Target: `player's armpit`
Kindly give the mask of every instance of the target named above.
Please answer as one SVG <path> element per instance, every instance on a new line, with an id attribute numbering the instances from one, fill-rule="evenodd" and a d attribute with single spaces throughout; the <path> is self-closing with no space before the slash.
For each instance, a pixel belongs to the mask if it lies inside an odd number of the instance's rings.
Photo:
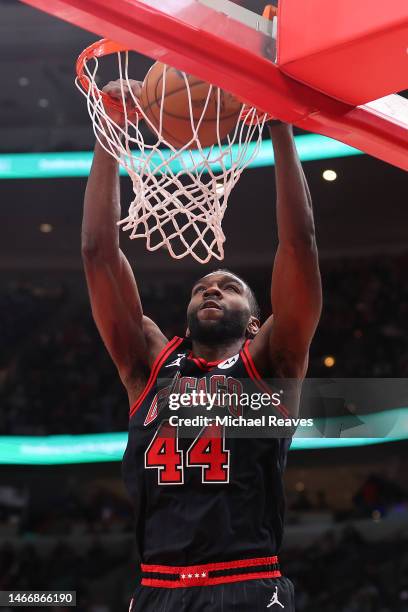
<path id="1" fill-rule="evenodd" d="M 297 249 L 279 247 L 276 255 L 273 272 L 271 294 L 273 315 L 261 327 L 249 349 L 255 362 L 262 374 L 270 374 L 282 377 L 304 378 L 307 369 L 309 348 L 321 314 L 322 301 L 321 282 L 316 245 L 313 243 Z"/>

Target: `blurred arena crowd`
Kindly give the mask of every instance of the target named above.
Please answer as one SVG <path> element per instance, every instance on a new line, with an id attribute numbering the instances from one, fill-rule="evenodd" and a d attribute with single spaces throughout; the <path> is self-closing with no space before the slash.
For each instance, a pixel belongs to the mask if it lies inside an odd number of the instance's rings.
<path id="1" fill-rule="evenodd" d="M 128 408 L 126 395 L 91 318 L 90 307 L 84 290 L 74 291 L 68 284 L 32 282 L 3 283 L 0 293 L 0 435 L 32 435 L 96 433 L 126 430 Z M 137 577 L 137 560 L 134 556 L 133 519 L 131 506 L 117 487 L 95 482 L 82 488 L 74 479 L 61 479 L 61 487 L 52 487 L 36 496 L 28 475 L 26 485 L 18 487 L 0 486 L 0 590 L 33 589 L 77 589 L 79 612 L 114 612 L 126 609 Z M 303 489 L 288 499 L 288 528 L 312 524 L 314 514 L 330 516 L 329 526 L 313 538 L 313 543 L 285 545 L 281 560 L 284 571 L 296 584 L 298 611 L 303 612 L 408 612 L 408 531 L 404 529 L 379 540 L 368 538 L 353 526 L 355 521 L 372 522 L 408 514 L 408 491 L 383 475 L 371 474 L 363 479 L 355 489 L 348 508 L 340 513 L 327 500 L 323 491 L 316 496 Z M 404 278 L 408 258 L 408 253 L 399 256 L 322 261 L 324 310 L 317 334 L 312 346 L 308 377 L 408 377 L 408 339 L 405 331 L 408 314 L 408 286 Z M 149 281 L 140 286 L 145 314 L 156 320 L 168 337 L 183 335 L 190 283 Z M 265 318 L 269 313 L 269 288 L 265 282 L 269 272 L 256 275 L 243 275 L 257 294 Z"/>
<path id="2" fill-rule="evenodd" d="M 133 519 L 130 503 L 122 494 L 119 479 L 98 479 L 82 480 L 77 476 L 59 477 L 59 486 L 44 483 L 40 491 L 38 481 L 33 483 L 27 473 L 25 486 L 18 488 L 0 486 L 0 590 L 77 590 L 78 612 L 119 612 L 126 609 L 138 577 L 138 562 L 134 548 Z M 370 475 L 354 495 L 349 511 L 340 515 L 329 504 L 317 503 L 300 504 L 296 498 L 289 506 L 287 531 L 289 538 L 280 556 L 282 568 L 295 584 L 298 612 L 408 612 L 408 530 L 406 524 L 408 509 L 408 493 L 380 476 Z M 61 612 L 71 608 L 55 608 L 54 612 Z M 385 535 L 381 536 L 383 526 Z"/>
<path id="3" fill-rule="evenodd" d="M 0 339 L 2 350 L 0 365 L 0 434 L 29 435 L 123 431 L 127 429 L 127 397 L 91 318 L 90 307 L 84 293 L 72 295 L 68 288 L 59 286 L 51 289 L 29 284 L 16 284 L 0 292 Z M 405 332 L 408 315 L 408 285 L 404 276 L 408 258 L 407 254 L 396 257 L 323 261 L 324 308 L 321 321 L 311 349 L 308 377 L 408 377 L 408 336 Z M 142 283 L 140 288 L 145 313 L 158 323 L 169 338 L 184 333 L 186 307 L 192 282 Z M 259 300 L 264 317 L 269 314 L 269 288 L 265 283 L 266 274 L 246 278 Z"/>
<path id="4" fill-rule="evenodd" d="M 296 609 L 300 612 L 408 612 L 408 565 L 407 538 L 396 537 L 387 541 L 375 542 L 366 541 L 353 527 L 346 527 L 338 538 L 329 531 L 306 548 L 288 547 L 281 556 L 281 563 L 296 586 Z M 0 546 L 0 590 L 77 590 L 78 612 L 117 612 L 127 609 L 131 595 L 136 585 L 138 564 L 132 555 L 132 539 L 127 540 L 113 546 L 95 538 L 84 551 L 79 552 L 77 547 L 71 544 L 57 541 L 44 553 L 29 541 L 18 550 L 10 542 Z M 70 611 L 70 608 L 46 608 L 55 612 Z"/>

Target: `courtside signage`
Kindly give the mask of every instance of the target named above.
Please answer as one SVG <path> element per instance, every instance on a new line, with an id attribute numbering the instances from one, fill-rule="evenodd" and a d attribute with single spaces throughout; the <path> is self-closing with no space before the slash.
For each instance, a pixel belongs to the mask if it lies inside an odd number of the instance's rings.
<path id="1" fill-rule="evenodd" d="M 93 153 L 89 151 L 54 153 L 53 152 L 0 154 L 0 179 L 30 179 L 53 178 L 84 177 L 88 176 L 91 166 Z M 295 139 L 301 161 L 308 161 L 362 155 L 362 152 L 338 141 L 319 135 L 310 134 L 298 136 Z M 263 167 L 273 165 L 274 161 L 272 147 L 270 140 L 265 140 L 261 145 L 259 153 L 249 165 L 250 168 Z M 170 161 L 169 168 L 174 172 L 179 171 L 180 160 L 175 167 Z M 120 171 L 123 176 L 127 174 L 121 166 Z M 250 155 L 251 144 L 248 149 L 248 155 Z M 137 159 L 137 153 L 133 156 Z"/>
<path id="2" fill-rule="evenodd" d="M 0 464 L 48 465 L 116 461 L 121 461 L 126 447 L 127 437 L 127 432 L 119 432 L 104 434 L 37 436 L 0 436 Z M 402 408 L 366 415 L 364 421 L 371 430 L 378 429 L 375 423 L 388 422 L 393 422 L 393 427 L 382 437 L 360 437 L 364 434 L 360 426 L 347 428 L 347 422 L 343 417 L 342 437 L 324 437 L 319 431 L 322 424 L 316 420 L 313 428 L 298 429 L 291 445 L 291 450 L 310 450 L 353 447 L 399 441 L 408 439 L 408 408 Z M 330 419 L 333 423 L 337 419 Z M 351 421 L 354 417 L 348 417 Z"/>

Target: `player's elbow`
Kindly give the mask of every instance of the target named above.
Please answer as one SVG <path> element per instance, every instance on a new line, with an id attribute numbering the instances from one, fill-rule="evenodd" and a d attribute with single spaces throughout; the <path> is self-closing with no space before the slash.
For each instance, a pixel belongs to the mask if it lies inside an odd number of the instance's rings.
<path id="1" fill-rule="evenodd" d="M 95 243 L 91 241 L 84 241 L 83 239 L 81 246 L 81 251 L 82 259 L 85 261 L 93 259 L 98 256 L 98 250 L 99 250 Z"/>
<path id="2" fill-rule="evenodd" d="M 279 244 L 280 248 L 293 254 L 293 255 L 306 256 L 317 252 L 316 238 L 315 236 L 314 227 L 300 232 L 298 232 L 282 242 L 282 239 Z"/>
<path id="3" fill-rule="evenodd" d="M 89 236 L 82 236 L 81 249 L 82 259 L 84 263 L 93 263 L 101 261 L 108 261 L 114 259 L 115 255 L 115 251 L 113 245 L 103 240 L 98 240 Z"/>
<path id="4" fill-rule="evenodd" d="M 313 253 L 317 251 L 316 237 L 315 234 L 314 227 L 312 227 L 302 235 L 299 241 L 299 246 L 298 248 L 308 253 Z"/>
<path id="5" fill-rule="evenodd" d="M 83 264 L 86 269 L 94 267 L 99 266 L 102 261 L 107 259 L 103 255 L 100 248 L 95 245 L 87 243 L 82 245 L 81 250 L 82 260 Z"/>

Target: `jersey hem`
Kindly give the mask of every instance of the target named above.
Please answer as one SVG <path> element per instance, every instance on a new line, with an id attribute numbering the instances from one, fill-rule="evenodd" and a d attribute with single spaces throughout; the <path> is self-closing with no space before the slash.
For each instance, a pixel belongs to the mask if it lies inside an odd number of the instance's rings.
<path id="1" fill-rule="evenodd" d="M 261 572 L 245 574 L 241 574 L 236 576 L 231 576 L 203 579 L 201 581 L 194 584 L 179 583 L 174 581 L 155 579 L 147 579 L 143 578 L 141 581 L 141 586 L 146 586 L 162 588 L 190 588 L 208 586 L 217 585 L 225 583 L 232 583 L 265 578 L 281 578 L 282 576 L 281 571 L 274 571 L 272 572 Z"/>
<path id="2" fill-rule="evenodd" d="M 183 566 L 176 566 L 141 564 L 141 569 L 144 575 L 140 583 L 145 586 L 164 588 L 180 588 L 200 586 L 208 586 L 264 578 L 281 578 L 278 556 L 269 557 L 242 559 L 232 561 Z"/>

